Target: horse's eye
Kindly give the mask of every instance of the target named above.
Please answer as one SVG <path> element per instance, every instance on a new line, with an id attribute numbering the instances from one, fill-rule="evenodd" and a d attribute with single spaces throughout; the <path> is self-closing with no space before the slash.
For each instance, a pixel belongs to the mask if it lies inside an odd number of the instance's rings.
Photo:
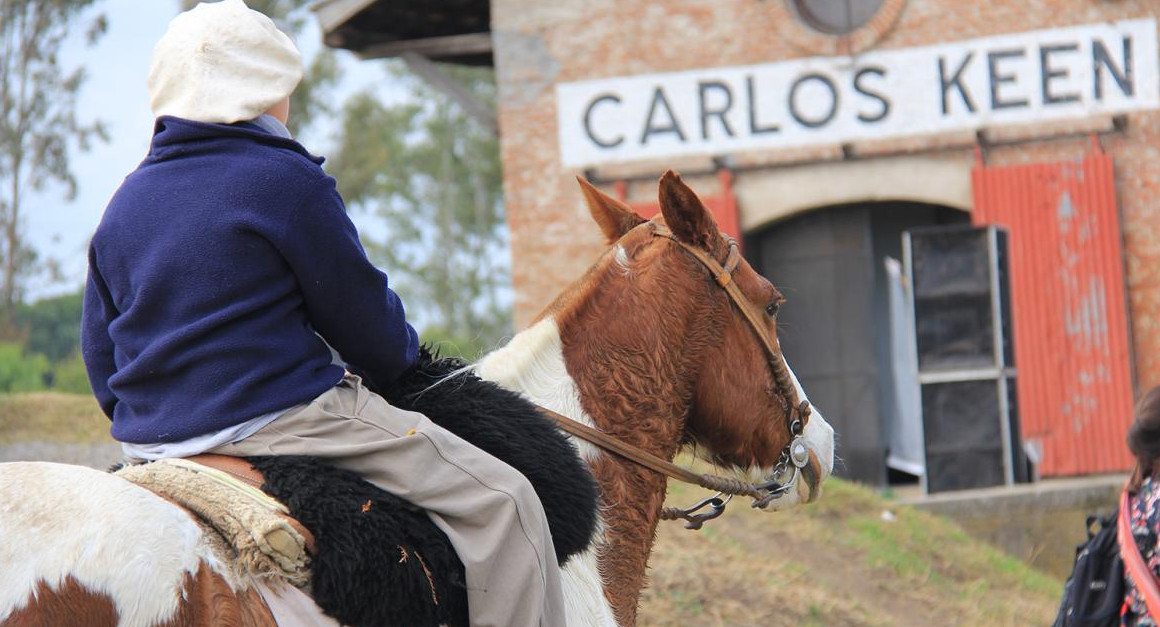
<path id="1" fill-rule="evenodd" d="M 780 303 L 774 302 L 767 306 L 765 310 L 766 314 L 772 317 L 776 317 L 780 307 Z"/>

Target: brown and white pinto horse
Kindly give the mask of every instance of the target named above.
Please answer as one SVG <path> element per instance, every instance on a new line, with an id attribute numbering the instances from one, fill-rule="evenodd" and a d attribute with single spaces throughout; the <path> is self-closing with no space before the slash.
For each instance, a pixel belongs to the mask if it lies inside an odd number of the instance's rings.
<path id="1" fill-rule="evenodd" d="M 767 480 L 791 438 L 791 402 L 806 395 L 786 368 L 780 385 L 752 327 L 685 244 L 724 262 L 730 247 L 695 194 L 671 171 L 660 180 L 661 216 L 648 224 L 624 205 L 581 181 L 590 211 L 612 245 L 581 279 L 568 288 L 531 326 L 475 366 L 479 376 L 521 393 L 535 402 L 670 461 L 686 443 L 714 462 L 757 482 Z M 172 627 L 320 625 L 285 609 L 302 594 L 287 586 L 277 595 L 221 559 L 214 540 L 183 510 L 141 488 L 92 469 L 44 463 L 0 464 L 0 623 L 8 627 L 83 625 L 90 627 Z M 633 626 L 665 493 L 666 477 L 576 440 L 601 490 L 603 531 L 592 547 L 571 560 L 563 572 L 569 627 Z M 810 458 L 784 497 L 766 504 L 768 511 L 814 500 L 833 463 L 833 432 L 816 410 L 805 424 L 803 436 Z M 731 277 L 772 338 L 780 293 L 742 260 Z M 656 236 L 657 225 L 666 225 L 673 238 Z"/>

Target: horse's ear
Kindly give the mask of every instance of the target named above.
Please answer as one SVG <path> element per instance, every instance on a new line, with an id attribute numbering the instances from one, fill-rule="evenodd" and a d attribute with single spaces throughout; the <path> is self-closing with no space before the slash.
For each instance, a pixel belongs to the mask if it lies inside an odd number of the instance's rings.
<path id="1" fill-rule="evenodd" d="M 710 213 L 696 194 L 681 180 L 680 175 L 669 169 L 660 179 L 659 188 L 659 204 L 666 223 L 677 239 L 691 245 L 710 250 L 721 237 L 719 230 Z"/>
<path id="2" fill-rule="evenodd" d="M 609 244 L 614 243 L 630 230 L 646 221 L 624 203 L 603 193 L 582 177 L 576 177 L 582 189 L 591 215 L 601 228 Z"/>

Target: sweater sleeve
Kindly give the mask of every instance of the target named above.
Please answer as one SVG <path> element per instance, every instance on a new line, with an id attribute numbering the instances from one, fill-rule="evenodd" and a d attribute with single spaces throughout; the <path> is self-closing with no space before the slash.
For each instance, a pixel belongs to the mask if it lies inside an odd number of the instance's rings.
<path id="1" fill-rule="evenodd" d="M 346 361 L 380 385 L 392 384 L 415 361 L 419 345 L 417 333 L 406 320 L 404 307 L 399 297 L 389 286 L 387 276 L 369 261 L 332 178 L 324 177 L 314 191 L 287 217 L 279 241 L 275 242 L 297 277 L 312 326 Z"/>
<path id="2" fill-rule="evenodd" d="M 89 271 L 86 283 L 82 310 L 81 341 L 82 354 L 91 387 L 103 412 L 112 420 L 117 399 L 109 387 L 109 380 L 116 372 L 113 343 L 109 334 L 109 325 L 116 316 L 117 312 L 108 289 L 96 266 L 94 253 L 90 248 L 89 257 Z"/>

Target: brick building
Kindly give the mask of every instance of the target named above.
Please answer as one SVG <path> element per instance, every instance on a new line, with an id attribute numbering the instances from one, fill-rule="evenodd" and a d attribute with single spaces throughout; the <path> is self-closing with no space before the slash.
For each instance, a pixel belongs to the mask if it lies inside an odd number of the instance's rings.
<path id="1" fill-rule="evenodd" d="M 579 174 L 643 206 L 655 199 L 655 180 L 667 167 L 678 170 L 744 238 L 746 257 L 790 298 L 779 319 L 782 347 L 807 390 L 838 430 L 841 473 L 874 483 L 887 481 L 887 469 L 976 476 L 943 484 L 948 488 L 1016 481 L 1026 477 L 1119 471 L 1131 464 L 1121 445 L 1135 394 L 1160 382 L 1160 82 L 1156 22 L 1160 7 L 1152 0 L 555 0 L 442 0 L 420 3 L 327 0 L 318 10 L 329 43 L 371 56 L 405 55 L 414 67 L 431 69 L 425 60 L 494 64 L 499 87 L 498 120 L 511 236 L 517 329 L 524 325 L 603 250 L 573 179 Z M 907 247 L 927 245 L 932 255 L 969 241 L 992 242 L 989 296 L 974 304 L 942 300 L 926 313 L 905 275 L 938 274 L 942 258 L 907 259 Z M 981 365 L 960 361 L 944 373 L 926 363 L 923 341 L 942 341 L 933 353 L 954 353 L 960 330 L 965 338 L 994 331 L 993 361 Z M 896 460 L 915 419 L 922 453 Z M 986 382 L 985 402 L 940 384 Z M 891 305 L 898 285 L 914 308 L 902 314 Z M 919 344 L 917 361 L 905 353 L 908 323 Z M 900 280 L 883 261 L 888 257 L 904 262 Z M 999 226 L 998 236 L 973 228 Z M 907 419 L 907 404 L 923 410 Z"/>

